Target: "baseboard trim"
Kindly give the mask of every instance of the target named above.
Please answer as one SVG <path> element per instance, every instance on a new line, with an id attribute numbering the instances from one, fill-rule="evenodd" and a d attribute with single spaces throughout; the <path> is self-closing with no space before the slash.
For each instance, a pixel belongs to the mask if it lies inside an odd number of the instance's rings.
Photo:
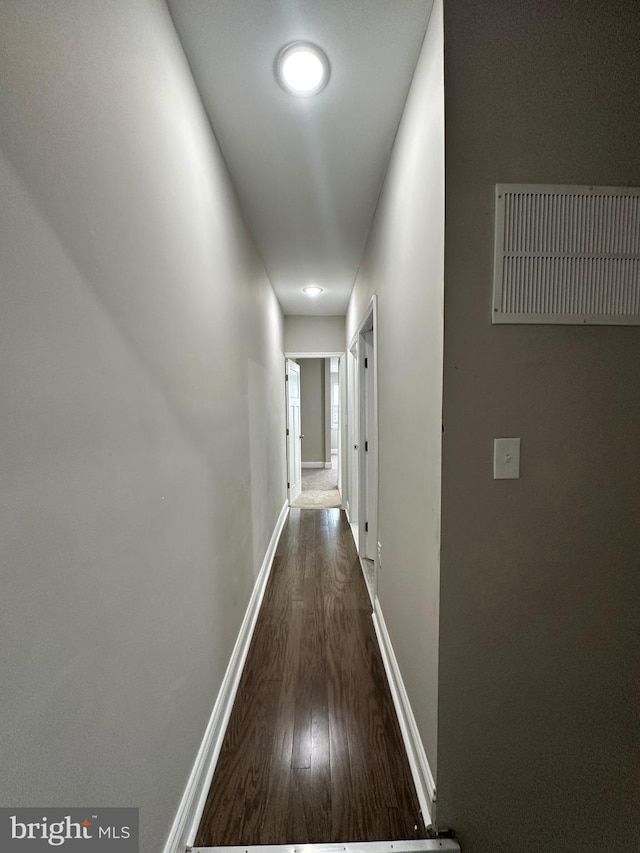
<path id="1" fill-rule="evenodd" d="M 356 550 L 359 556 L 359 535 L 358 522 L 352 521 L 350 520 L 349 522 Z"/>
<path id="2" fill-rule="evenodd" d="M 302 462 L 300 466 L 304 469 L 319 469 L 317 468 L 324 469 L 325 467 L 325 462 Z M 331 467 L 331 465 L 328 466 Z"/>
<path id="3" fill-rule="evenodd" d="M 372 617 L 393 699 L 410 765 L 418 798 L 425 822 L 435 824 L 436 818 L 436 785 L 428 762 L 409 700 L 382 613 L 379 600 L 376 599 Z"/>
<path id="4" fill-rule="evenodd" d="M 193 848 L 192 853 L 302 853 L 302 849 L 307 853 L 429 853 L 437 851 L 441 853 L 460 853 L 460 845 L 453 839 L 422 839 L 422 840 L 362 842 L 271 845 L 251 846 L 205 847 Z"/>
<path id="5" fill-rule="evenodd" d="M 286 501 L 282 508 L 273 532 L 259 573 L 216 701 L 164 849 L 164 853 L 181 853 L 194 844 L 196 834 L 224 737 L 254 630 L 278 542 L 289 511 L 289 505 Z"/>

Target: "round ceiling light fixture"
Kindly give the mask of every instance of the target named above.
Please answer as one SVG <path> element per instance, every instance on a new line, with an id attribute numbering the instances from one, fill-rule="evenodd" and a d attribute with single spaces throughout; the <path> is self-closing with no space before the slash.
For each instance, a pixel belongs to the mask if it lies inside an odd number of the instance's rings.
<path id="1" fill-rule="evenodd" d="M 317 285 L 310 285 L 303 288 L 303 292 L 311 297 L 316 297 L 323 292 L 323 288 Z"/>
<path id="2" fill-rule="evenodd" d="M 276 59 L 275 71 L 276 79 L 285 91 L 302 96 L 308 96 L 316 94 L 323 90 L 327 84 L 330 72 L 329 62 L 325 53 L 317 46 L 308 42 L 298 41 L 289 44 L 282 48 Z"/>

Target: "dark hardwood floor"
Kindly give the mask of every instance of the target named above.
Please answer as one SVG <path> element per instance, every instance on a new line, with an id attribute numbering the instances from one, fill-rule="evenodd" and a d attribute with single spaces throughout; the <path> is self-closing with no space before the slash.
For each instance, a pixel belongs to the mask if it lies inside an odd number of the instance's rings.
<path id="1" fill-rule="evenodd" d="M 246 845 L 389 840 L 425 838 L 424 828 L 372 622 L 370 604 L 353 541 L 344 513 L 337 509 L 292 509 L 280 540 L 242 678 L 196 839 L 196 846 Z"/>

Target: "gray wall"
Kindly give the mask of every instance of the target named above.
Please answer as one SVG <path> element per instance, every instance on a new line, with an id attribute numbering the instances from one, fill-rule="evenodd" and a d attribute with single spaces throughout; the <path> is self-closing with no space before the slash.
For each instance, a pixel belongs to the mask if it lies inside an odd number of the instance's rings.
<path id="1" fill-rule="evenodd" d="M 339 353 L 345 350 L 345 316 L 313 316 L 289 315 L 284 318 L 284 347 L 286 352 L 297 353 Z"/>
<path id="2" fill-rule="evenodd" d="M 299 358 L 301 392 L 300 407 L 301 427 L 304 438 L 302 442 L 302 463 L 321 462 L 331 461 L 326 459 L 326 438 L 325 423 L 326 419 L 325 402 L 325 359 Z"/>
<path id="3" fill-rule="evenodd" d="M 499 181 L 640 186 L 640 97 L 640 19 L 637 3 L 551 0 L 515 4 L 509 0 L 449 0 L 445 5 L 447 212 L 445 298 L 445 362 L 439 750 L 439 820 L 457 827 L 465 853 L 535 853 L 552 849 L 629 851 L 638 849 L 640 834 L 639 630 L 640 456 L 636 453 L 640 423 L 640 329 L 634 328 L 490 326 L 494 184 Z M 492 481 L 492 439 L 498 436 L 522 436 L 522 477 L 514 481 Z"/>
<path id="4" fill-rule="evenodd" d="M 218 692 L 268 540 L 285 499 L 281 311 L 238 213 L 233 193 L 164 5 L 154 0 L 60 0 L 54 4 L 8 0 L 0 5 L 0 219 L 2 306 L 0 313 L 2 580 L 0 603 L 1 805 L 140 806 L 144 853 L 157 853 L 166 837 Z"/>
<path id="5" fill-rule="evenodd" d="M 437 759 L 438 633 L 443 294 L 444 210 L 442 20 L 441 1 L 437 0 L 414 78 L 360 272 L 355 285 L 347 316 L 347 341 L 353 336 L 373 293 L 378 293 L 379 487 L 379 538 L 383 553 L 378 589 L 382 609 L 433 773 Z"/>

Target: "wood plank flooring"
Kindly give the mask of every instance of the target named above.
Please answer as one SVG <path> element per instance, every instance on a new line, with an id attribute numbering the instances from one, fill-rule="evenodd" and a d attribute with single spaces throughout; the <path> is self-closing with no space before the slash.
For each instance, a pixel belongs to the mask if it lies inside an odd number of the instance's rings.
<path id="1" fill-rule="evenodd" d="M 337 509 L 291 509 L 276 555 L 231 717 L 196 839 L 196 846 L 212 846 L 394 840 L 424 838 L 425 832 L 371 618 L 371 607 L 349 527 L 343 512 Z"/>

